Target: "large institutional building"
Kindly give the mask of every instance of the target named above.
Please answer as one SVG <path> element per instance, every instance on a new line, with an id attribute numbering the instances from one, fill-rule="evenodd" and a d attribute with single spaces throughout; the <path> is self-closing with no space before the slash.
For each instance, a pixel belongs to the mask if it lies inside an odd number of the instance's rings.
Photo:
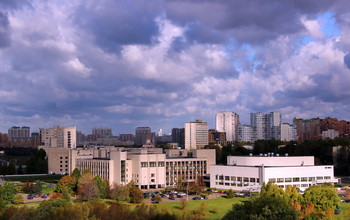
<path id="1" fill-rule="evenodd" d="M 63 148 L 43 147 L 48 155 L 48 166 L 49 172 L 58 173 L 71 173 L 76 167 L 81 171 L 88 169 L 95 175 L 99 175 L 103 178 L 108 180 L 111 185 L 115 183 L 120 184 L 126 184 L 132 181 L 141 189 L 145 189 L 162 188 L 170 186 L 175 186 L 177 181 L 180 177 L 184 179 L 188 182 L 194 182 L 197 178 L 206 176 L 209 177 L 210 170 L 210 166 L 215 164 L 216 160 L 215 153 L 215 149 L 203 149 L 190 151 L 183 149 L 169 149 L 164 152 L 161 148 L 119 148 L 111 146 L 101 147 L 96 146 L 91 148 L 77 148 L 73 149 Z"/>
<path id="2" fill-rule="evenodd" d="M 315 166 L 314 161 L 314 157 L 310 156 L 298 156 L 294 157 L 284 156 L 273 156 L 273 154 L 267 154 L 269 155 L 253 156 L 228 156 L 227 161 L 228 166 L 220 165 L 215 165 L 211 166 L 210 181 L 210 186 L 222 189 L 244 190 L 255 191 L 260 191 L 262 184 L 270 182 L 277 184 L 279 187 L 284 188 L 288 185 L 295 186 L 303 191 L 312 185 L 321 184 L 328 182 L 335 183 L 339 181 L 334 176 L 334 172 L 333 165 L 329 165 Z"/>

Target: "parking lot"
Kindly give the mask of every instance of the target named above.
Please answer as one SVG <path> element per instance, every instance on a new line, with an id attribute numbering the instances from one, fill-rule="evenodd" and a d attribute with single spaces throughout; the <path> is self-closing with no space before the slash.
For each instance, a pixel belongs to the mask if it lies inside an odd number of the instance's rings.
<path id="1" fill-rule="evenodd" d="M 162 198 L 160 203 L 177 202 L 185 200 L 189 200 L 187 201 L 193 200 L 194 197 L 200 197 L 199 195 L 185 195 L 179 198 L 177 195 L 177 193 L 167 193 L 169 194 L 157 192 L 153 192 L 155 196 L 156 195 L 158 194 L 162 195 Z M 226 194 L 220 193 L 213 193 L 209 195 L 206 195 L 207 199 L 211 199 L 216 198 L 220 196 L 224 196 Z M 148 203 L 154 203 L 156 202 L 152 201 L 152 192 L 150 192 L 150 194 L 148 198 L 144 198 L 146 199 L 144 201 Z M 204 200 L 205 198 L 202 197 L 196 200 Z M 174 199 L 169 199 L 171 196 L 172 195 Z"/>

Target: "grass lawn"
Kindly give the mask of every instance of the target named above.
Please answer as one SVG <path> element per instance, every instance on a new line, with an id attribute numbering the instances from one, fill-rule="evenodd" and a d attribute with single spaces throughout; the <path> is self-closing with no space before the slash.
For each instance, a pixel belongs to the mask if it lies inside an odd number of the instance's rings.
<path id="1" fill-rule="evenodd" d="M 207 205 L 207 209 L 205 213 L 205 218 L 208 219 L 220 219 L 231 209 L 233 204 L 238 203 L 242 201 L 246 201 L 248 199 L 240 198 L 235 198 L 229 199 L 221 197 L 217 197 L 219 198 L 204 200 L 189 200 L 187 206 L 185 210 L 181 210 L 180 208 L 181 202 L 173 202 L 167 203 L 153 204 L 159 207 L 161 209 L 166 209 L 178 215 L 188 214 L 191 215 L 195 210 L 199 208 L 200 204 L 203 202 Z"/>
<path id="2" fill-rule="evenodd" d="M 4 177 L 4 180 L 7 181 L 12 181 L 29 182 L 34 182 L 38 180 L 46 182 L 56 183 L 57 182 L 63 177 L 59 175 L 47 175 L 45 176 L 30 176 L 12 177 Z"/>
<path id="3" fill-rule="evenodd" d="M 337 220 L 345 220 L 350 219 L 350 203 L 346 203 L 342 202 L 341 205 L 342 213 L 338 215 L 334 215 L 334 219 Z"/>

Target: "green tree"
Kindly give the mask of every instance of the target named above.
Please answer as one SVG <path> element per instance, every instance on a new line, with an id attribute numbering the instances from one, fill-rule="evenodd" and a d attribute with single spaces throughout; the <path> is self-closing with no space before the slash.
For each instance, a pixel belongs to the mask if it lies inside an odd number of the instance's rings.
<path id="1" fill-rule="evenodd" d="M 226 196 L 227 194 L 227 198 L 233 198 L 234 197 L 234 193 L 232 189 L 230 189 L 229 191 L 228 189 Z"/>
<path id="2" fill-rule="evenodd" d="M 268 196 L 274 197 L 278 197 L 285 198 L 286 197 L 285 193 L 283 189 L 278 187 L 277 185 L 270 182 L 266 184 L 264 183 L 261 189 L 260 194 L 261 197 Z"/>
<path id="3" fill-rule="evenodd" d="M 43 182 L 42 182 L 39 180 L 35 182 L 33 190 L 33 193 L 37 194 L 41 194 L 43 189 Z"/>
<path id="4" fill-rule="evenodd" d="M 99 176 L 95 176 L 93 180 L 94 181 L 95 181 L 99 190 L 99 198 L 107 198 L 109 189 L 109 186 L 108 181 L 103 179 Z"/>
<path id="5" fill-rule="evenodd" d="M 125 202 L 129 202 L 130 200 L 130 194 L 129 190 L 127 186 L 123 186 L 118 184 L 114 184 L 113 187 L 110 192 L 110 197 L 115 200 L 118 202 L 116 203 Z"/>
<path id="6" fill-rule="evenodd" d="M 81 171 L 80 173 L 79 169 L 75 168 L 72 173 L 71 175 L 77 182 L 81 176 Z"/>
<path id="7" fill-rule="evenodd" d="M 99 198 L 99 194 L 100 194 L 98 187 L 95 181 L 90 181 L 83 185 L 79 188 L 79 198 L 82 200 L 88 201 L 89 200 L 93 200 Z"/>
<path id="8" fill-rule="evenodd" d="M 314 185 L 305 190 L 304 195 L 304 207 L 308 206 L 306 205 L 312 202 L 315 212 L 327 215 L 333 214 L 335 209 L 339 206 L 340 206 L 340 199 L 334 187 L 329 185 Z"/>
<path id="9" fill-rule="evenodd" d="M 6 182 L 5 184 L 1 185 L 0 186 L 0 203 L 5 204 L 10 204 L 14 202 L 16 193 L 17 192 L 15 184 Z"/>
<path id="10" fill-rule="evenodd" d="M 243 204 L 235 204 L 231 210 L 223 217 L 223 220 L 229 220 L 233 219 L 238 220 L 249 220 L 254 219 L 259 220 L 263 220 L 267 219 L 272 220 L 278 220 L 282 219 L 287 220 L 294 220 L 298 219 L 297 212 L 288 204 L 287 200 L 279 196 L 275 197 L 276 196 L 263 195 L 265 196 L 260 196 L 244 202 Z"/>
<path id="11" fill-rule="evenodd" d="M 133 203 L 141 203 L 143 199 L 143 193 L 138 187 L 134 186 L 132 187 L 131 187 L 129 191 L 130 193 L 130 202 Z"/>

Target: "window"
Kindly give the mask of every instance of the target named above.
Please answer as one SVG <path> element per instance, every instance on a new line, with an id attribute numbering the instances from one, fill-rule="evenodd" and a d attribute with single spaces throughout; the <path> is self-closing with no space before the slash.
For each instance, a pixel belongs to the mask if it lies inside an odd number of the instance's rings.
<path id="1" fill-rule="evenodd" d="M 285 178 L 285 182 L 292 182 L 292 179 L 290 178 Z"/>
<path id="2" fill-rule="evenodd" d="M 223 180 L 223 176 L 221 176 L 223 175 L 219 176 L 219 180 Z"/>
<path id="3" fill-rule="evenodd" d="M 276 178 L 269 178 L 269 182 L 274 183 L 276 183 Z"/>
<path id="4" fill-rule="evenodd" d="M 309 177 L 309 181 L 315 181 L 315 177 Z"/>
<path id="5" fill-rule="evenodd" d="M 331 179 L 331 177 L 329 176 L 325 176 L 324 179 L 327 180 Z"/>
<path id="6" fill-rule="evenodd" d="M 152 172 L 151 177 L 155 177 L 155 174 L 153 173 Z"/>
<path id="7" fill-rule="evenodd" d="M 242 177 L 237 177 L 237 181 L 241 182 L 242 181 Z"/>
<path id="8" fill-rule="evenodd" d="M 318 175 L 317 180 L 323 180 L 323 176 L 319 176 Z"/>
<path id="9" fill-rule="evenodd" d="M 164 163 L 165 164 L 162 160 L 162 162 L 158 162 L 158 167 L 164 167 Z"/>
<path id="10" fill-rule="evenodd" d="M 230 177 L 229 176 L 225 176 L 225 181 L 229 181 L 230 179 Z"/>
<path id="11" fill-rule="evenodd" d="M 249 182 L 249 178 L 248 177 L 244 177 L 243 180 L 245 182 Z"/>
<path id="12" fill-rule="evenodd" d="M 141 167 L 148 167 L 148 162 L 141 162 Z"/>
<path id="13" fill-rule="evenodd" d="M 231 181 L 236 181 L 236 177 L 235 176 L 231 176 Z"/>
<path id="14" fill-rule="evenodd" d="M 255 178 L 250 178 L 250 182 L 255 183 Z"/>
<path id="15" fill-rule="evenodd" d="M 301 177 L 301 182 L 306 182 L 308 178 L 306 177 Z"/>
<path id="16" fill-rule="evenodd" d="M 294 177 L 293 180 L 293 182 L 300 182 L 300 178 L 298 177 Z"/>
<path id="17" fill-rule="evenodd" d="M 151 162 L 149 163 L 150 167 L 156 167 L 156 162 Z"/>
<path id="18" fill-rule="evenodd" d="M 284 178 L 277 178 L 277 183 L 283 183 L 284 182 Z"/>

